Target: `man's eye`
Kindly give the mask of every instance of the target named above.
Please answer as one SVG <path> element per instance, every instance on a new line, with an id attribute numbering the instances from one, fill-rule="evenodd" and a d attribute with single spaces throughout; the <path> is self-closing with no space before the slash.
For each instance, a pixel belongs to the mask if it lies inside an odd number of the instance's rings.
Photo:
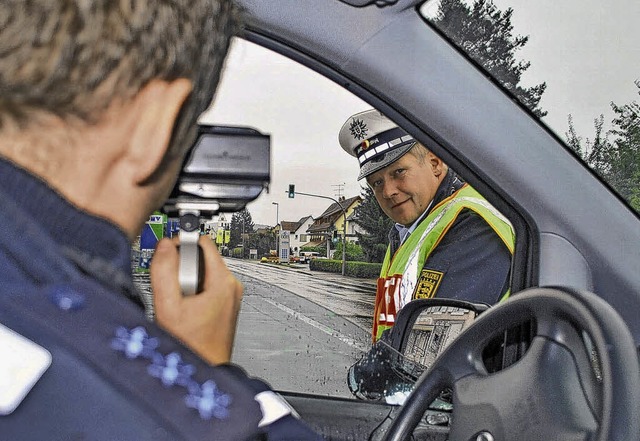
<path id="1" fill-rule="evenodd" d="M 374 189 L 379 188 L 382 184 L 382 180 L 377 180 L 373 182 L 369 185 Z"/>
<path id="2" fill-rule="evenodd" d="M 406 170 L 407 169 L 398 169 L 394 171 L 394 175 L 396 176 L 400 176 L 404 174 Z"/>

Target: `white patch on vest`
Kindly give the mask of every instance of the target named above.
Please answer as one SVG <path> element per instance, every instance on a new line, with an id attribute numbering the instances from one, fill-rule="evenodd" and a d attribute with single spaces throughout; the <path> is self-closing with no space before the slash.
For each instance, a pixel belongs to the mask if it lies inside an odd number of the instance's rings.
<path id="1" fill-rule="evenodd" d="M 272 391 L 265 391 L 256 395 L 254 398 L 260 405 L 263 417 L 259 423 L 259 427 L 263 427 L 269 425 L 285 416 L 290 414 L 299 419 L 299 416 L 293 408 L 287 403 L 285 399 L 278 394 Z"/>
<path id="2" fill-rule="evenodd" d="M 52 357 L 49 351 L 3 325 L 0 323 L 0 415 L 7 415 L 13 412 L 51 364 Z"/>
<path id="3" fill-rule="evenodd" d="M 396 281 L 395 278 L 390 278 L 385 281 L 385 306 L 387 311 L 389 310 L 389 306 L 391 302 L 390 291 L 390 287 L 394 285 Z M 396 298 L 398 296 L 395 294 L 397 291 L 395 288 L 391 290 L 394 292 L 394 299 L 396 307 L 397 309 L 398 302 Z"/>

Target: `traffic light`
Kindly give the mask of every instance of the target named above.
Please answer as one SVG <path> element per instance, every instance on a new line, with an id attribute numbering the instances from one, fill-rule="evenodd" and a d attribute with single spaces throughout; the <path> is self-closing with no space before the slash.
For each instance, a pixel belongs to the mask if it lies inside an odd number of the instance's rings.
<path id="1" fill-rule="evenodd" d="M 289 184 L 288 197 L 290 198 L 294 198 L 295 194 L 295 185 L 293 184 Z"/>
<path id="2" fill-rule="evenodd" d="M 332 233 L 332 238 L 333 242 L 337 242 L 338 238 L 338 230 L 333 230 Z"/>

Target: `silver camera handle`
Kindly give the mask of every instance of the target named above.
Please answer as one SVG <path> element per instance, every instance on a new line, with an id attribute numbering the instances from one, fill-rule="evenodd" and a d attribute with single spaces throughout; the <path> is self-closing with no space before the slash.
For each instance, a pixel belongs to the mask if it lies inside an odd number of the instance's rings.
<path id="1" fill-rule="evenodd" d="M 175 205 L 178 210 L 180 223 L 179 237 L 180 247 L 179 274 L 178 273 L 179 282 L 183 295 L 187 296 L 197 294 L 199 286 L 199 282 L 203 276 L 200 272 L 200 253 L 198 243 L 200 235 L 200 217 L 202 212 L 216 214 L 219 210 L 218 202 L 199 201 L 197 202 L 179 202 Z"/>

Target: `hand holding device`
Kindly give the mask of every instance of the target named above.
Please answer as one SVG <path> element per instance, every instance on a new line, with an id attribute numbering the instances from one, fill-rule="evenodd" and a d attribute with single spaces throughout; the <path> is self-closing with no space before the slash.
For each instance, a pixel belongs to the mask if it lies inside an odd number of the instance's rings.
<path id="1" fill-rule="evenodd" d="M 197 245 L 202 249 L 203 275 L 202 291 L 197 296 L 183 296 L 175 269 L 180 259 L 176 241 L 164 238 L 158 243 L 151 266 L 151 281 L 154 288 L 154 306 L 159 324 L 185 343 L 194 351 L 211 364 L 217 364 L 230 362 L 238 315 L 240 308 L 243 290 L 241 283 L 228 270 L 212 241 L 205 237 L 201 237 Z"/>

